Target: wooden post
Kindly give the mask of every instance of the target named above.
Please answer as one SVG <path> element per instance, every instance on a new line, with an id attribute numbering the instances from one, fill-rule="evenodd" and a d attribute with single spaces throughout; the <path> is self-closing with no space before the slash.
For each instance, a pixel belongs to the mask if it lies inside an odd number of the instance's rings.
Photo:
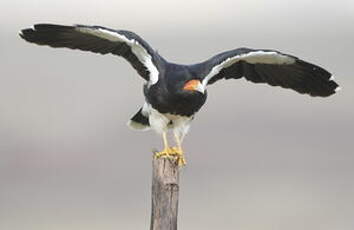
<path id="1" fill-rule="evenodd" d="M 179 167 L 175 159 L 161 157 L 156 159 L 153 156 L 152 188 L 152 204 L 151 221 L 150 230 L 177 230 L 178 197 L 179 191 Z"/>

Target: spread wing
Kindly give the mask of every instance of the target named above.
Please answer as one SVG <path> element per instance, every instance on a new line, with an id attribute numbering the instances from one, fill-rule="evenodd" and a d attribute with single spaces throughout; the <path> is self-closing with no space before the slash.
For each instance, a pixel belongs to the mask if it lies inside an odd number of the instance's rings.
<path id="1" fill-rule="evenodd" d="M 312 96 L 320 96 L 325 97 L 333 94 L 340 89 L 329 72 L 322 68 L 313 64 L 304 61 L 296 57 L 273 50 L 265 50 L 244 48 L 241 48 L 221 53 L 202 63 L 196 65 L 196 68 L 202 71 L 201 73 L 204 86 L 211 84 L 221 79 L 238 79 L 243 77 L 247 80 L 256 83 L 266 83 L 273 86 L 278 86 L 292 89 L 302 94 L 308 94 Z"/>
<path id="2" fill-rule="evenodd" d="M 25 40 L 40 45 L 46 45 L 57 48 L 58 47 L 64 47 L 97 53 L 104 54 L 110 53 L 116 55 L 121 56 L 126 59 L 141 76 L 152 84 L 157 83 L 159 72 L 155 61 L 160 57 L 149 45 L 149 44 L 133 32 L 121 30 L 114 30 L 98 26 L 90 26 L 82 25 L 68 26 L 49 24 L 36 24 L 31 28 L 25 29 L 20 32 L 20 36 Z"/>

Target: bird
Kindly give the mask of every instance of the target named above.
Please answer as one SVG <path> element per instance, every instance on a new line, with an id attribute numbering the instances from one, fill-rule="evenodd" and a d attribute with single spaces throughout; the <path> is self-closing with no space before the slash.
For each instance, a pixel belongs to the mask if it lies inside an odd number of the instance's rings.
<path id="1" fill-rule="evenodd" d="M 315 97 L 328 97 L 341 89 L 330 72 L 320 66 L 310 63 L 292 55 L 271 49 L 238 48 L 219 53 L 204 61 L 190 65 L 178 64 L 167 61 L 143 39 L 135 33 L 127 30 L 116 30 L 100 26 L 94 26 L 77 24 L 71 26 L 46 23 L 48 24 L 38 24 L 20 31 L 19 36 L 28 42 L 58 48 L 63 47 L 102 54 L 111 54 L 125 58 L 145 81 L 143 86 L 144 102 L 138 111 L 131 118 L 128 122 L 128 126 L 136 130 L 152 130 L 162 136 L 164 148 L 160 151 L 155 153 L 155 158 L 166 157 L 176 159 L 177 164 L 181 166 L 186 164 L 185 156 L 182 144 L 185 136 L 188 132 L 192 121 L 197 113 L 204 104 L 207 98 L 207 87 L 223 79 L 243 79 L 255 83 L 265 83 L 271 86 L 278 86 Z M 176 146 L 171 147 L 168 142 L 167 134 L 170 129 L 173 133 Z"/>

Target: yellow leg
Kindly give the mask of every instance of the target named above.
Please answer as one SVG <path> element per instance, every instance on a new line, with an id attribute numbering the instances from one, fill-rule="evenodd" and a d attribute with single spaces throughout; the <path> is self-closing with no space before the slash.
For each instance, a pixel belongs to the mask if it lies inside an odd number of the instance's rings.
<path id="1" fill-rule="evenodd" d="M 174 133 L 174 136 L 176 141 L 177 147 L 173 147 L 172 149 L 174 150 L 174 155 L 178 156 L 177 157 L 177 161 L 179 166 L 183 166 L 186 165 L 186 161 L 184 155 L 184 154 L 181 143 L 180 136 L 179 138 L 178 134 Z"/>
<path id="2" fill-rule="evenodd" d="M 168 133 L 164 132 L 162 134 L 164 146 L 164 149 L 160 152 L 156 152 L 155 154 L 155 158 L 164 157 L 170 157 L 174 154 L 174 150 L 173 149 L 169 147 L 167 138 L 167 134 Z"/>
<path id="3" fill-rule="evenodd" d="M 164 149 L 170 148 L 169 147 L 167 137 L 167 133 L 165 132 L 163 132 L 162 137 L 163 137 Z"/>

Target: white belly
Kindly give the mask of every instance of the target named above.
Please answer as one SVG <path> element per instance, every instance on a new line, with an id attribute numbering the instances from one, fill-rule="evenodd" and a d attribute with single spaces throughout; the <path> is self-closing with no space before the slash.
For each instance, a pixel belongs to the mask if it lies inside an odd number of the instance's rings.
<path id="1" fill-rule="evenodd" d="M 149 122 L 152 129 L 159 133 L 167 132 L 168 129 L 174 129 L 174 132 L 178 132 L 179 134 L 183 136 L 188 132 L 191 120 L 193 119 L 193 117 L 181 116 L 173 114 L 165 113 L 161 113 L 148 104 L 143 108 L 145 108 L 149 115 Z"/>

